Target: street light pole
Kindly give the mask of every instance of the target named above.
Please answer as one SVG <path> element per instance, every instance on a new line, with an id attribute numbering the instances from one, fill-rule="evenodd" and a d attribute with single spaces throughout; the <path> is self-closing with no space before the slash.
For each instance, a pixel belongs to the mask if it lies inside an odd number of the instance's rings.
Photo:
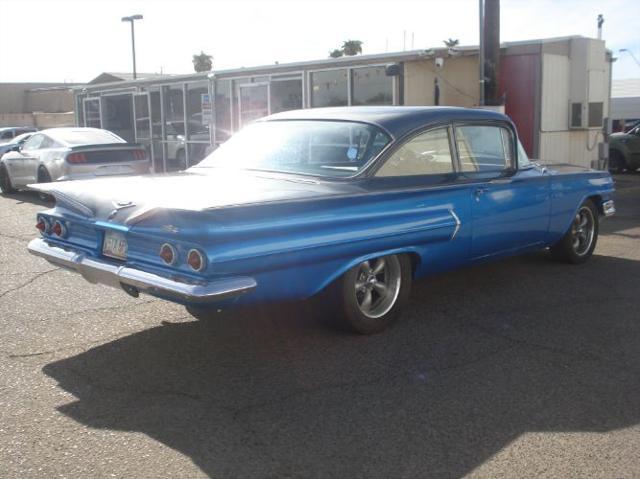
<path id="1" fill-rule="evenodd" d="M 620 48 L 619 52 L 625 52 L 629 54 L 633 59 L 638 66 L 640 66 L 640 63 L 633 53 L 629 50 L 625 48 L 621 49 Z"/>
<path id="2" fill-rule="evenodd" d="M 122 17 L 121 22 L 129 22 L 131 26 L 132 55 L 133 61 L 133 79 L 137 79 L 136 64 L 135 39 L 134 21 L 143 19 L 143 15 L 138 14 L 130 16 Z"/>

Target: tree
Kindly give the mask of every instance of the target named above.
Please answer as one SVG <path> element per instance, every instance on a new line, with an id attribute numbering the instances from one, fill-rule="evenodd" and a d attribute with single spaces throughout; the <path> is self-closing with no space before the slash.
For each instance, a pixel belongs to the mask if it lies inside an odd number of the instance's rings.
<path id="1" fill-rule="evenodd" d="M 342 50 L 345 56 L 353 56 L 362 53 L 362 48 L 363 42 L 358 40 L 348 40 L 343 42 Z"/>
<path id="2" fill-rule="evenodd" d="M 446 40 L 443 41 L 448 48 L 452 48 L 457 46 L 459 45 L 459 41 L 458 39 L 454 39 L 448 38 L 450 39 Z"/>
<path id="3" fill-rule="evenodd" d="M 344 54 L 344 52 L 340 49 L 335 49 L 329 53 L 329 57 L 332 58 L 338 58 L 343 56 Z"/>
<path id="4" fill-rule="evenodd" d="M 212 70 L 212 63 L 213 57 L 204 53 L 202 50 L 200 54 L 193 55 L 192 61 L 194 66 L 194 70 L 197 72 L 204 72 Z"/>

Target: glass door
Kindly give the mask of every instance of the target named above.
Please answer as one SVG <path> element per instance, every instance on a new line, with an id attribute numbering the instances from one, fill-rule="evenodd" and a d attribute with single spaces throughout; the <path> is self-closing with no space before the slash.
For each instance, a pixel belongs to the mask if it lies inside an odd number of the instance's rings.
<path id="1" fill-rule="evenodd" d="M 86 127 L 102 128 L 101 104 L 101 100 L 98 96 L 97 98 L 86 98 L 83 100 L 84 108 L 84 123 Z"/>
<path id="2" fill-rule="evenodd" d="M 263 117 L 269 114 L 269 83 L 255 83 L 251 84 L 238 85 L 239 93 L 239 116 L 240 128 L 249 123 L 255 120 Z"/>

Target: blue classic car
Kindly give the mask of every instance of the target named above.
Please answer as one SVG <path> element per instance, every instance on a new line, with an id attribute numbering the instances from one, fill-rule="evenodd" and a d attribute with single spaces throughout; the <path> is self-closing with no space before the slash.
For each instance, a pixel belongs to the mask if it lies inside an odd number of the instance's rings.
<path id="1" fill-rule="evenodd" d="M 56 207 L 37 215 L 37 226 L 42 236 L 29 244 L 29 250 L 55 264 L 75 270 L 91 282 L 115 286 L 136 297 L 141 292 L 184 304 L 195 317 L 207 317 L 222 305 L 298 300 L 327 293 L 337 315 L 356 332 L 367 334 L 383 330 L 397 318 L 408 297 L 412 281 L 437 272 L 492 259 L 550 247 L 552 256 L 571 263 L 582 263 L 591 256 L 597 242 L 599 217 L 614 214 L 612 177 L 608 173 L 568 165 L 542 166 L 529 161 L 519 142 L 514 124 L 503 114 L 477 109 L 426 107 L 357 107 L 300 110 L 273 115 L 247 126 L 198 165 L 176 174 L 33 185 L 38 190 L 56 197 Z"/>

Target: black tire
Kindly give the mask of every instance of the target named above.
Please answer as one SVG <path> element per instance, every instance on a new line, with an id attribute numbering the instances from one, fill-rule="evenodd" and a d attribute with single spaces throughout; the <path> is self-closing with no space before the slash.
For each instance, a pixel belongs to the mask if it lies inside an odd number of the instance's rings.
<path id="1" fill-rule="evenodd" d="M 40 166 L 38 170 L 37 179 L 37 183 L 48 183 L 52 181 L 51 177 L 48 171 L 44 166 Z M 38 197 L 43 201 L 49 202 L 53 200 L 52 196 L 45 193 L 39 192 Z"/>
<path id="2" fill-rule="evenodd" d="M 179 149 L 176 153 L 176 159 L 177 167 L 181 170 L 183 170 L 187 168 L 186 159 L 186 153 L 184 149 Z"/>
<path id="3" fill-rule="evenodd" d="M 598 211 L 592 200 L 585 200 L 579 209 L 567 232 L 556 244 L 551 247 L 552 258 L 562 261 L 574 264 L 585 263 L 592 255 L 597 243 L 599 228 L 599 222 Z M 588 223 L 582 224 L 585 217 Z"/>
<path id="4" fill-rule="evenodd" d="M 375 334 L 383 331 L 395 323 L 407 302 L 411 288 L 412 278 L 412 268 L 410 259 L 406 254 L 385 256 L 361 263 L 344 274 L 333 286 L 329 291 L 336 306 L 333 312 L 340 325 L 353 332 L 365 335 Z M 388 291 L 382 294 L 378 293 L 380 285 Z M 383 261 L 382 269 L 375 273 L 380 266 L 380 261 Z"/>
<path id="5" fill-rule="evenodd" d="M 623 172 L 627 167 L 626 161 L 621 153 L 617 151 L 611 151 L 609 159 L 609 171 L 614 174 L 618 174 Z"/>
<path id="6" fill-rule="evenodd" d="M 0 189 L 2 192 L 7 194 L 14 193 L 17 191 L 13 186 L 10 176 L 7 169 L 5 165 L 0 165 Z"/>

